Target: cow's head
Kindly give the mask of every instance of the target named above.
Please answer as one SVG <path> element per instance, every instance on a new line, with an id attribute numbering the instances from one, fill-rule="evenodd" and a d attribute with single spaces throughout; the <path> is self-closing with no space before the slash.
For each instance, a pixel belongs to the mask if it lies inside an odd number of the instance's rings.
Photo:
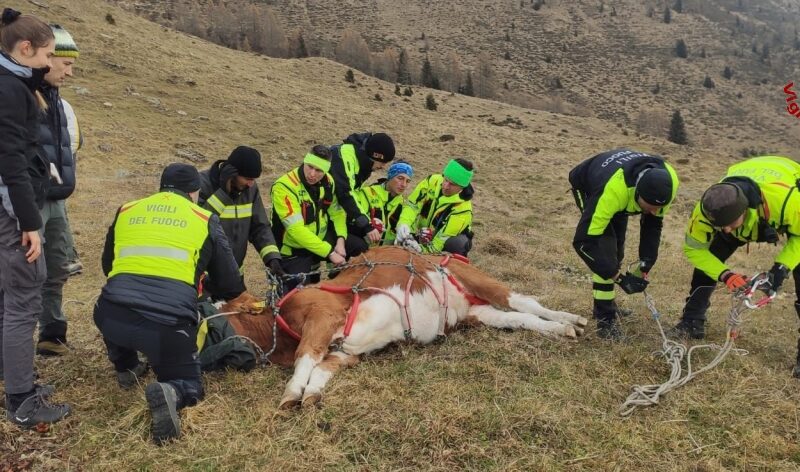
<path id="1" fill-rule="evenodd" d="M 243 314 L 258 315 L 262 313 L 265 309 L 265 303 L 263 299 L 260 299 L 245 291 L 236 298 L 229 301 L 221 307 L 221 312 L 238 312 Z"/>

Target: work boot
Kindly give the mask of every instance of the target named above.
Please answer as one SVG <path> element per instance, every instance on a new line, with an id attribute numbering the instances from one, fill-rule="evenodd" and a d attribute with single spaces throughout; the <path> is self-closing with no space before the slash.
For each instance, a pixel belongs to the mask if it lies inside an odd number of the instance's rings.
<path id="1" fill-rule="evenodd" d="M 83 270 L 83 266 L 80 260 L 76 260 L 67 263 L 63 268 L 66 272 L 68 277 L 75 276 L 81 274 Z"/>
<path id="2" fill-rule="evenodd" d="M 140 361 L 134 368 L 120 372 L 116 372 L 117 380 L 120 387 L 125 390 L 129 390 L 137 384 L 139 379 L 148 371 L 148 364 Z"/>
<path id="3" fill-rule="evenodd" d="M 681 319 L 681 321 L 672 328 L 668 329 L 665 334 L 669 338 L 673 338 L 694 339 L 699 340 L 705 338 L 705 324 L 704 320 L 694 319 Z"/>
<path id="4" fill-rule="evenodd" d="M 171 384 L 155 382 L 148 385 L 145 390 L 145 394 L 152 417 L 152 436 L 154 441 L 157 445 L 161 445 L 169 440 L 180 436 L 180 427 L 181 423 L 177 408 L 177 393 Z"/>
<path id="5" fill-rule="evenodd" d="M 623 336 L 616 318 L 613 318 L 609 320 L 597 320 L 597 334 L 599 338 L 605 339 L 614 342 L 621 341 Z"/>
<path id="6" fill-rule="evenodd" d="M 63 356 L 69 353 L 69 349 L 65 342 L 57 340 L 41 340 L 37 343 L 36 350 L 36 354 L 48 357 Z"/>
<path id="7" fill-rule="evenodd" d="M 7 419 L 16 424 L 25 428 L 30 428 L 35 426 L 40 423 L 54 423 L 66 417 L 71 411 L 70 405 L 64 404 L 52 404 L 47 401 L 43 391 L 45 386 L 40 386 L 15 409 L 9 408 L 14 406 L 8 397 L 6 401 L 7 408 L 6 413 Z"/>

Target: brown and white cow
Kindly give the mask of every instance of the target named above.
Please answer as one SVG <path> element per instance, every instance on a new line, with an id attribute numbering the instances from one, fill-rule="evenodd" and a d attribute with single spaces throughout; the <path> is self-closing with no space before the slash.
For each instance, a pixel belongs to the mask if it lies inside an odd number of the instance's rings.
<path id="1" fill-rule="evenodd" d="M 285 329 L 279 329 L 275 348 L 269 359 L 275 364 L 294 367 L 294 372 L 286 387 L 280 405 L 282 409 L 315 404 L 320 401 L 323 388 L 338 369 L 358 364 L 359 355 L 380 349 L 393 342 L 408 340 L 425 344 L 459 325 L 485 325 L 501 328 L 533 330 L 549 336 L 575 339 L 582 334 L 588 320 L 572 313 L 550 310 L 540 305 L 535 298 L 513 292 L 504 284 L 462 260 L 439 255 L 420 255 L 398 247 L 381 247 L 351 260 L 349 264 L 362 264 L 342 270 L 337 277 L 322 284 L 308 286 L 284 298 L 279 305 L 280 324 L 286 324 Z M 248 336 L 265 351 L 273 348 L 273 310 L 269 306 L 253 317 L 251 297 L 242 296 L 221 309 L 240 313 L 229 318 L 238 334 Z M 354 285 L 361 288 L 357 302 L 352 289 Z M 353 304 L 357 306 L 354 314 L 350 314 Z"/>

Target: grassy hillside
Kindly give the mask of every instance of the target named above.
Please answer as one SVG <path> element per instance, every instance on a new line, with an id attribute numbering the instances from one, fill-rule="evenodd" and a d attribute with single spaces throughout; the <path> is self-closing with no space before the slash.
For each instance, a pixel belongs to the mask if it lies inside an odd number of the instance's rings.
<path id="1" fill-rule="evenodd" d="M 786 112 L 782 87 L 800 76 L 800 44 L 795 26 L 800 18 L 800 4 L 791 1 L 759 0 L 710 0 L 658 1 L 624 0 L 582 1 L 461 0 L 446 2 L 373 0 L 369 1 L 293 0 L 257 2 L 275 9 L 290 34 L 301 30 L 311 52 L 332 58 L 345 28 L 361 33 L 375 54 L 387 47 L 405 48 L 412 60 L 412 73 L 419 76 L 422 59 L 430 57 L 444 84 L 450 79 L 446 75 L 449 54 L 456 54 L 477 79 L 482 62 L 494 69 L 494 96 L 502 101 L 549 111 L 599 117 L 662 138 L 671 113 L 678 108 L 685 115 L 691 142 L 716 151 L 768 150 L 774 152 L 789 152 L 800 138 L 800 123 Z M 179 23 L 188 13 L 186 4 L 199 4 L 191 0 L 177 0 L 170 2 L 113 0 L 169 24 Z M 680 38 L 688 47 L 688 59 L 676 58 L 675 45 Z M 671 23 L 664 23 L 664 8 L 683 3 L 682 13 L 671 10 Z M 228 10 L 236 12 L 248 0 L 225 0 Z M 726 66 L 733 71 L 732 79 L 722 77 Z M 714 82 L 715 88 L 703 87 L 706 76 Z M 215 21 L 207 15 L 201 19 L 207 26 Z"/>
<path id="2" fill-rule="evenodd" d="M 568 243 L 578 216 L 564 180 L 569 168 L 597 151 L 623 146 L 663 154 L 677 168 L 683 183 L 674 209 L 667 218 L 661 259 L 652 274 L 653 292 L 670 325 L 676 321 L 691 273 L 680 251 L 683 226 L 695 199 L 737 158 L 734 146 L 680 147 L 597 118 L 565 116 L 438 92 L 439 112 L 424 110 L 424 94 L 397 98 L 391 85 L 356 73 L 356 85 L 343 81 L 346 68 L 324 59 L 278 60 L 228 50 L 161 27 L 101 1 L 51 0 L 45 8 L 14 0 L 9 5 L 63 24 L 82 47 L 76 76 L 64 91 L 81 119 L 87 142 L 79 157 L 79 188 L 68 204 L 86 273 L 68 283 L 65 296 L 70 324 L 71 355 L 62 359 L 36 359 L 40 374 L 58 387 L 57 399 L 73 403 L 75 414 L 46 433 L 24 432 L 0 421 L 0 468 L 119 470 L 411 469 L 592 470 L 796 470 L 800 461 L 798 442 L 798 381 L 791 379 L 797 324 L 792 295 L 783 296 L 767 309 L 751 314 L 740 346 L 751 354 L 731 357 L 723 365 L 668 397 L 664 404 L 622 420 L 615 412 L 634 384 L 665 380 L 668 372 L 662 361 L 649 356 L 661 343 L 640 297 L 621 297 L 621 303 L 637 312 L 623 322 L 630 340 L 614 346 L 589 335 L 577 343 L 556 342 L 531 333 L 478 330 L 459 332 L 433 347 L 399 346 L 367 357 L 362 364 L 333 378 L 320 409 L 287 412 L 275 411 L 289 372 L 274 368 L 206 375 L 207 400 L 184 414 L 184 439 L 160 449 L 152 445 L 142 387 L 126 393 L 117 387 L 100 338 L 92 322 L 90 303 L 104 282 L 98 261 L 105 231 L 120 203 L 154 192 L 163 165 L 185 159 L 203 168 L 241 143 L 259 148 L 265 159 L 261 188 L 296 164 L 313 143 L 335 143 L 354 130 L 385 130 L 396 138 L 400 155 L 415 163 L 419 177 L 438 170 L 450 156 L 464 156 L 476 162 L 476 245 L 473 262 L 522 292 L 537 294 L 546 305 L 589 316 L 591 303 L 589 274 Z M 732 259 L 737 268 L 748 272 L 768 268 L 775 249 L 755 245 Z M 710 339 L 722 342 L 727 297 L 719 291 L 711 315 Z M 257 294 L 266 288 L 254 257 L 247 275 L 249 288 Z M 629 250 L 635 255 L 636 224 L 631 221 Z M 455 141 L 439 141 L 444 133 L 455 135 Z"/>

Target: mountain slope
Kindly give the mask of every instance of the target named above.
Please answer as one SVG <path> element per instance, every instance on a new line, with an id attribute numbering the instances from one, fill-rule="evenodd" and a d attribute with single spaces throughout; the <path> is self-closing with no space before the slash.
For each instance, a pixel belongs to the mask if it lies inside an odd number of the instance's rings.
<path id="1" fill-rule="evenodd" d="M 620 303 L 638 312 L 623 323 L 631 339 L 613 347 L 591 335 L 575 344 L 557 342 L 529 333 L 476 330 L 456 333 L 433 347 L 399 346 L 365 358 L 362 364 L 333 378 L 320 409 L 281 413 L 274 412 L 289 373 L 274 368 L 206 375 L 207 400 L 183 415 L 184 439 L 161 449 L 150 445 L 142 387 L 126 393 L 117 388 L 99 335 L 91 320 L 92 302 L 104 282 L 98 262 L 105 232 L 119 204 L 155 191 L 162 167 L 169 162 L 186 159 L 203 168 L 241 143 L 257 147 L 264 155 L 265 175 L 259 180 L 264 193 L 276 176 L 290 169 L 315 142 L 336 143 L 352 131 L 385 130 L 397 138 L 399 154 L 415 164 L 417 180 L 438 169 L 452 156 L 464 156 L 476 162 L 476 245 L 472 261 L 519 291 L 539 295 L 547 305 L 589 316 L 590 276 L 569 243 L 578 214 L 567 192 L 566 173 L 579 161 L 602 150 L 623 146 L 664 154 L 677 168 L 683 183 L 674 208 L 666 220 L 662 256 L 653 272 L 652 293 L 669 324 L 676 320 L 691 274 L 680 252 L 683 226 L 695 200 L 736 158 L 733 152 L 675 145 L 593 117 L 575 117 L 513 107 L 496 102 L 433 91 L 440 111 L 425 111 L 423 93 L 397 98 L 391 85 L 357 73 L 355 86 L 344 81 L 345 67 L 325 59 L 281 60 L 228 50 L 162 27 L 98 0 L 50 0 L 45 8 L 14 0 L 9 5 L 64 25 L 82 48 L 76 74 L 64 93 L 78 112 L 87 139 L 78 164 L 78 191 L 69 201 L 69 213 L 87 273 L 68 282 L 65 295 L 72 353 L 64 359 L 36 359 L 41 377 L 58 385 L 57 399 L 74 403 L 75 415 L 45 433 L 23 432 L 0 421 L 0 464 L 39 469 L 140 470 L 390 469 L 659 470 L 794 469 L 800 460 L 795 421 L 800 398 L 795 380 L 788 378 L 795 347 L 793 298 L 785 295 L 772 306 L 751 316 L 740 345 L 752 355 L 735 356 L 653 408 L 622 421 L 615 412 L 633 384 L 666 380 L 667 369 L 662 360 L 648 355 L 662 343 L 640 297 L 620 297 Z M 775 249 L 755 246 L 731 259 L 744 272 L 768 268 Z M 725 294 L 716 295 L 709 334 L 716 342 L 724 336 Z M 266 288 L 257 258 L 248 260 L 247 282 L 251 291 L 262 294 Z M 631 220 L 629 259 L 635 258 L 636 222 Z M 454 135 L 454 141 L 440 141 L 443 134 Z"/>

